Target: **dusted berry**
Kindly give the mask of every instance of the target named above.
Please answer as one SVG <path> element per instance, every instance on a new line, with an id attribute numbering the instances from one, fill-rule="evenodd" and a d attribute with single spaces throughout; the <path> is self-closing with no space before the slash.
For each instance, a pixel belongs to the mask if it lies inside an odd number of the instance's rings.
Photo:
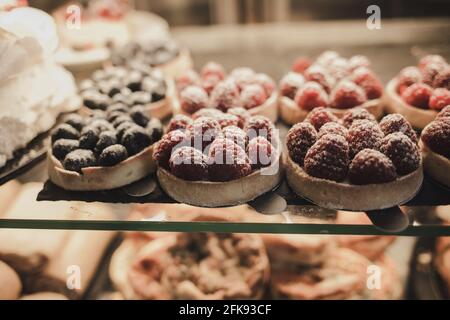
<path id="1" fill-rule="evenodd" d="M 308 115 L 305 120 L 305 122 L 309 122 L 310 123 L 314 126 L 317 131 L 326 123 L 331 122 L 338 122 L 338 118 L 332 114 L 329 110 L 323 107 L 319 107 L 312 110 Z"/>
<path id="2" fill-rule="evenodd" d="M 164 135 L 161 139 L 156 145 L 154 149 L 153 158 L 158 164 L 160 166 L 167 169 L 169 168 L 169 160 L 171 156 L 173 150 L 182 146 L 186 146 L 186 137 L 185 133 L 179 130 L 175 130 L 168 133 Z"/>
<path id="3" fill-rule="evenodd" d="M 64 123 L 68 124 L 74 128 L 79 131 L 81 131 L 85 124 L 85 120 L 84 119 L 81 115 L 72 113 L 74 114 L 70 114 L 64 117 Z"/>
<path id="4" fill-rule="evenodd" d="M 242 90 L 245 86 L 250 84 L 254 82 L 255 73 L 251 68 L 245 67 L 238 67 L 240 68 L 235 68 L 230 74 L 230 78 L 233 79 L 237 86 L 238 86 L 239 90 Z"/>
<path id="5" fill-rule="evenodd" d="M 95 120 L 106 120 L 107 117 L 105 116 L 107 115 L 105 111 L 99 110 L 92 110 L 90 115 L 86 122 L 88 124 Z"/>
<path id="6" fill-rule="evenodd" d="M 179 178 L 184 180 L 193 181 L 206 180 L 208 177 L 208 161 L 206 156 L 200 151 L 194 148 L 190 147 L 181 147 L 174 151 L 170 158 L 169 162 L 169 166 L 172 173 Z"/>
<path id="7" fill-rule="evenodd" d="M 300 108 L 304 110 L 308 110 L 309 111 L 319 107 L 326 107 L 328 103 L 328 96 L 324 89 L 316 82 L 308 82 L 302 86 L 297 92 L 295 97 L 295 101 Z"/>
<path id="8" fill-rule="evenodd" d="M 323 66 L 327 66 L 328 65 L 334 60 L 338 58 L 339 58 L 339 54 L 335 51 L 330 50 L 326 50 L 317 57 L 316 62 L 321 65 Z"/>
<path id="9" fill-rule="evenodd" d="M 435 77 L 433 83 L 433 87 L 438 88 L 445 88 L 448 90 L 450 90 L 450 66 L 447 65 L 442 69 L 440 71 Z"/>
<path id="10" fill-rule="evenodd" d="M 330 62 L 330 63 L 327 67 L 328 72 L 334 79 L 339 80 L 340 80 L 348 76 L 349 76 L 350 72 L 349 64 L 347 59 L 340 57 L 339 57 Z"/>
<path id="11" fill-rule="evenodd" d="M 222 81 L 225 77 L 225 71 L 222 65 L 219 64 L 215 62 L 209 62 L 202 68 L 201 72 L 201 76 L 202 78 L 206 78 L 210 76 L 214 76 L 219 77 Z"/>
<path id="12" fill-rule="evenodd" d="M 60 139 L 56 141 L 55 142 L 52 147 L 52 152 L 55 157 L 59 160 L 63 161 L 67 154 L 79 148 L 79 144 L 78 140 L 66 139 Z"/>
<path id="13" fill-rule="evenodd" d="M 332 88 L 334 84 L 334 80 L 322 66 L 318 65 L 313 65 L 307 69 L 304 74 L 305 77 L 307 81 L 313 81 L 319 83 L 324 89 L 327 93 L 330 93 Z"/>
<path id="14" fill-rule="evenodd" d="M 449 159 L 450 159 L 450 118 L 446 117 L 442 117 L 430 123 L 424 130 L 421 138 L 424 143 L 433 151 Z"/>
<path id="15" fill-rule="evenodd" d="M 138 92 L 133 92 L 129 97 L 131 106 L 132 105 L 146 105 L 152 103 L 152 93 L 141 91 L 136 91 Z"/>
<path id="16" fill-rule="evenodd" d="M 218 138 L 211 145 L 209 152 L 210 161 L 209 172 L 209 178 L 211 181 L 222 182 L 230 181 L 236 179 L 241 178 L 250 174 L 252 169 L 248 158 L 244 150 L 239 146 L 230 140 Z"/>
<path id="17" fill-rule="evenodd" d="M 122 137 L 126 130 L 131 129 L 129 128 L 137 127 L 138 125 L 131 121 L 121 123 L 116 129 L 117 135 L 118 140 L 121 141 Z"/>
<path id="18" fill-rule="evenodd" d="M 349 159 L 348 152 L 349 154 L 349 146 L 345 138 L 339 135 L 332 134 L 328 134 L 319 139 L 308 151 L 304 160 L 304 167 L 306 172 L 310 175 L 319 178 L 337 181 L 343 181 L 347 175 Z"/>
<path id="19" fill-rule="evenodd" d="M 291 68 L 292 71 L 298 73 L 302 73 L 312 65 L 311 60 L 307 57 L 299 57 L 295 59 Z"/>
<path id="20" fill-rule="evenodd" d="M 313 125 L 308 122 L 301 122 L 293 126 L 289 131 L 287 137 L 287 146 L 290 158 L 295 162 L 301 166 L 305 165 L 304 164 L 304 159 L 309 149 L 317 140 L 317 132 L 313 126 Z"/>
<path id="21" fill-rule="evenodd" d="M 271 78 L 267 75 L 263 73 L 257 73 L 253 78 L 253 83 L 260 85 L 264 90 L 266 94 L 267 97 L 270 97 L 273 93 L 274 92 L 276 87 L 275 83 L 272 78 Z"/>
<path id="22" fill-rule="evenodd" d="M 180 103 L 181 109 L 185 112 L 189 114 L 193 114 L 199 110 L 208 107 L 208 95 L 205 90 L 200 87 L 196 86 L 189 86 L 184 89 L 180 94 Z"/>
<path id="23" fill-rule="evenodd" d="M 127 74 L 127 76 L 123 80 L 126 87 L 130 89 L 130 90 L 134 92 L 139 91 L 142 89 L 142 82 L 143 78 L 141 73 L 137 71 L 132 71 Z"/>
<path id="24" fill-rule="evenodd" d="M 151 144 L 153 144 L 161 139 L 161 138 L 163 134 L 163 126 L 160 120 L 156 118 L 152 118 L 148 123 L 145 129 L 146 129 L 147 132 L 151 139 Z"/>
<path id="25" fill-rule="evenodd" d="M 401 96 L 406 103 L 419 108 L 427 109 L 429 105 L 429 100 L 432 93 L 432 88 L 426 84 L 422 83 L 417 83 L 410 86 L 404 90 Z"/>
<path id="26" fill-rule="evenodd" d="M 261 105 L 267 100 L 267 96 L 265 91 L 264 88 L 257 84 L 252 84 L 245 86 L 242 90 L 240 96 L 241 106 L 247 109 L 251 109 L 257 107 Z"/>
<path id="27" fill-rule="evenodd" d="M 126 114 L 122 114 L 122 115 L 117 117 L 113 120 L 112 125 L 116 128 L 117 128 L 122 124 L 126 122 L 133 122 L 133 120 L 130 115 Z"/>
<path id="28" fill-rule="evenodd" d="M 130 156 L 136 154 L 140 152 L 144 149 L 152 144 L 152 140 L 146 130 L 141 127 L 137 126 L 128 129 L 124 133 L 122 137 L 121 142 L 126 148 Z"/>
<path id="29" fill-rule="evenodd" d="M 444 66 L 440 64 L 434 63 L 430 63 L 425 66 L 422 70 L 423 80 L 424 83 L 430 86 L 433 86 L 435 79 L 440 72 Z"/>
<path id="30" fill-rule="evenodd" d="M 422 74 L 418 67 L 410 66 L 401 70 L 397 78 L 397 92 L 401 94 L 404 90 L 405 89 L 413 84 L 422 82 L 423 78 Z"/>
<path id="31" fill-rule="evenodd" d="M 383 132 L 385 136 L 395 132 L 402 132 L 411 139 L 414 143 L 418 142 L 417 136 L 415 132 L 410 124 L 402 115 L 398 114 L 391 114 L 384 117 L 380 122 L 380 128 Z"/>
<path id="32" fill-rule="evenodd" d="M 362 149 L 354 158 L 350 164 L 349 171 L 349 178 L 352 183 L 358 185 L 387 183 L 396 179 L 396 170 L 394 165 L 390 159 L 381 152 L 371 149 Z"/>
<path id="33" fill-rule="evenodd" d="M 108 117 L 107 118 L 110 123 L 114 122 L 117 118 L 125 114 L 126 113 L 124 113 L 120 111 L 113 111 L 115 112 L 108 113 Z"/>
<path id="34" fill-rule="evenodd" d="M 126 148 L 122 145 L 118 144 L 107 146 L 100 154 L 98 162 L 100 166 L 114 166 L 127 159 L 128 157 L 128 153 Z"/>
<path id="35" fill-rule="evenodd" d="M 361 67 L 368 68 L 370 68 L 371 64 L 369 59 L 366 56 L 362 55 L 354 55 L 356 56 L 352 56 L 348 61 L 348 65 L 350 70 L 353 71 Z"/>
<path id="36" fill-rule="evenodd" d="M 356 108 L 349 109 L 349 110 L 345 112 L 341 120 L 343 125 L 347 128 L 350 128 L 354 121 L 359 120 L 368 120 L 377 123 L 376 118 L 369 112 L 364 108 L 360 108 L 356 107 Z"/>
<path id="37" fill-rule="evenodd" d="M 231 80 L 226 80 L 219 83 L 214 89 L 211 93 L 210 102 L 212 107 L 217 108 L 224 112 L 231 108 L 240 107 L 240 96 L 239 89 L 235 82 Z"/>
<path id="38" fill-rule="evenodd" d="M 262 137 L 258 137 L 251 139 L 248 145 L 248 154 L 251 166 L 254 170 L 271 165 L 273 160 L 275 151 L 272 145 L 266 138 Z"/>
<path id="39" fill-rule="evenodd" d="M 223 112 L 217 109 L 213 108 L 203 108 L 205 109 L 201 109 L 192 115 L 192 119 L 195 120 L 201 117 L 207 117 L 211 118 L 216 119 L 222 115 L 223 113 Z"/>
<path id="40" fill-rule="evenodd" d="M 167 127 L 167 132 L 173 131 L 176 130 L 186 130 L 187 127 L 191 124 L 192 124 L 192 119 L 185 115 L 180 114 L 175 116 L 170 120 L 170 121 Z"/>
<path id="41" fill-rule="evenodd" d="M 295 97 L 298 90 L 302 87 L 305 82 L 304 78 L 301 74 L 293 72 L 290 72 L 284 76 L 279 83 L 281 95 L 288 97 L 293 100 L 294 100 Z"/>
<path id="42" fill-rule="evenodd" d="M 367 97 L 363 89 L 351 81 L 344 80 L 339 82 L 332 92 L 330 96 L 331 103 L 332 107 L 340 109 L 346 109 L 355 107 L 361 105 L 367 101 Z"/>
<path id="43" fill-rule="evenodd" d="M 112 105 L 108 106 L 107 111 L 108 113 L 112 113 L 117 111 L 118 112 L 127 113 L 129 108 L 128 107 L 126 104 L 119 102 L 115 102 L 117 103 L 111 104 Z"/>
<path id="44" fill-rule="evenodd" d="M 228 126 L 223 129 L 222 133 L 224 138 L 234 142 L 235 143 L 244 149 L 246 148 L 246 144 L 247 138 L 246 134 L 243 130 L 236 126 Z"/>
<path id="45" fill-rule="evenodd" d="M 344 138 L 347 136 L 348 132 L 347 128 L 336 122 L 328 122 L 321 127 L 318 133 L 318 138 L 320 138 L 325 135 L 328 134 L 337 134 L 343 136 Z"/>
<path id="46" fill-rule="evenodd" d="M 418 64 L 419 68 L 422 69 L 423 69 L 428 65 L 433 63 L 437 64 L 444 65 L 446 64 L 446 60 L 440 55 L 428 55 L 422 58 L 421 58 Z"/>
<path id="47" fill-rule="evenodd" d="M 381 144 L 380 151 L 390 158 L 396 168 L 397 175 L 405 175 L 414 171 L 419 168 L 421 160 L 420 152 L 416 144 L 409 138 L 404 134 L 400 132 L 396 132 L 390 134 L 383 138 Z"/>
<path id="48" fill-rule="evenodd" d="M 276 142 L 275 141 L 273 136 L 275 127 L 271 121 L 267 118 L 260 115 L 250 117 L 246 124 L 245 129 L 247 135 L 250 140 L 258 136 L 266 137 L 265 138 L 272 143 Z"/>
<path id="49" fill-rule="evenodd" d="M 380 80 L 376 76 L 369 68 L 361 67 L 353 71 L 352 78 L 351 78 L 353 82 L 359 86 L 364 90 L 366 95 L 369 100 L 376 99 L 381 97 L 383 92 L 383 86 Z"/>
<path id="50" fill-rule="evenodd" d="M 237 116 L 227 113 L 221 113 L 223 114 L 219 115 L 216 119 L 222 129 L 223 128 L 230 126 L 238 126 L 239 124 L 239 119 Z"/>
<path id="51" fill-rule="evenodd" d="M 60 139 L 78 139 L 80 135 L 79 131 L 70 125 L 68 124 L 60 124 L 54 129 L 53 130 L 51 134 L 51 139 L 52 143 Z"/>
<path id="52" fill-rule="evenodd" d="M 95 129 L 99 132 L 108 131 L 114 131 L 114 129 L 113 125 L 106 120 L 104 119 L 94 119 L 94 120 L 90 122 L 88 126 Z"/>
<path id="53" fill-rule="evenodd" d="M 88 126 L 83 128 L 79 141 L 80 148 L 83 149 L 95 150 L 95 148 L 99 139 L 100 132 L 97 128 Z"/>
<path id="54" fill-rule="evenodd" d="M 212 92 L 219 82 L 220 82 L 223 80 L 219 77 L 214 75 L 210 75 L 203 79 L 202 78 L 200 85 L 205 91 L 208 95 Z"/>
<path id="55" fill-rule="evenodd" d="M 96 145 L 95 150 L 97 153 L 101 153 L 104 149 L 112 145 L 117 144 L 117 140 L 116 133 L 112 131 L 105 131 L 101 133 L 100 133 L 98 141 Z"/>
<path id="56" fill-rule="evenodd" d="M 347 139 L 349 146 L 351 159 L 360 151 L 367 148 L 372 149 L 379 150 L 381 141 L 383 139 L 384 135 L 379 126 L 375 123 L 369 120 L 359 120 L 354 122 L 348 131 Z"/>
<path id="57" fill-rule="evenodd" d="M 232 108 L 228 110 L 228 114 L 234 115 L 238 117 L 239 120 L 238 125 L 242 130 L 245 126 L 248 120 L 251 116 L 249 112 L 246 109 L 237 107 L 239 108 Z"/>
<path id="58" fill-rule="evenodd" d="M 440 118 L 450 117 L 450 105 L 449 105 L 445 107 L 437 114 L 436 119 L 442 119 Z"/>
<path id="59" fill-rule="evenodd" d="M 94 154 L 91 150 L 77 149 L 67 154 L 63 162 L 63 166 L 66 170 L 80 172 L 82 168 L 92 167 L 96 165 L 96 158 Z"/>
<path id="60" fill-rule="evenodd" d="M 221 132 L 221 128 L 218 122 L 211 118 L 204 117 L 200 117 L 195 120 L 187 129 L 187 135 L 191 142 L 191 146 L 192 146 L 203 151 L 211 142 L 215 139 L 220 136 Z"/>
<path id="61" fill-rule="evenodd" d="M 132 107 L 130 111 L 130 115 L 134 122 L 140 126 L 145 128 L 150 120 L 148 116 L 146 114 L 144 107 L 140 105 L 135 105 L 137 106 Z"/>

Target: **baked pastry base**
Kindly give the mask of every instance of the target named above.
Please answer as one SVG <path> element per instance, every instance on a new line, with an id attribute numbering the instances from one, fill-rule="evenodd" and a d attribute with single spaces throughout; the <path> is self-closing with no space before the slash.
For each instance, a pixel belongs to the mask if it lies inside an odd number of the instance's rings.
<path id="1" fill-rule="evenodd" d="M 435 180 L 439 182 L 448 187 L 450 187 L 450 160 L 443 156 L 434 152 L 429 148 L 421 141 L 419 142 L 422 152 L 423 162 L 425 171 Z"/>
<path id="2" fill-rule="evenodd" d="M 302 122 L 306 118 L 310 111 L 304 110 L 298 107 L 294 100 L 284 96 L 280 95 L 279 102 L 280 115 L 282 119 L 286 124 L 293 125 L 297 123 Z M 370 100 L 359 106 L 365 109 L 379 119 L 383 116 L 384 110 L 383 98 L 378 99 Z M 340 119 L 345 113 L 352 108 L 346 109 L 326 108 L 329 110 L 336 116 Z"/>
<path id="3" fill-rule="evenodd" d="M 412 106 L 403 101 L 403 100 L 398 94 L 396 90 L 397 86 L 397 81 L 395 78 L 390 81 L 386 87 L 385 93 L 386 109 L 389 113 L 397 113 L 401 114 L 410 122 L 412 126 L 418 129 L 422 129 L 428 124 L 435 119 L 438 113 L 437 111 L 429 109 L 423 109 Z"/>
<path id="4" fill-rule="evenodd" d="M 124 186 L 139 180 L 156 171 L 156 164 L 153 159 L 153 145 L 148 147 L 139 153 L 131 157 L 112 167 L 90 167 L 82 169 L 82 174 L 74 171 L 69 171 L 64 169 L 60 161 L 49 151 L 48 156 L 48 167 L 49 177 L 52 182 L 63 189 L 73 191 L 91 191 L 110 190 Z"/>
<path id="5" fill-rule="evenodd" d="M 334 181 L 313 177 L 309 175 L 298 165 L 291 160 L 289 156 L 286 156 L 286 174 L 288 183 L 295 193 L 305 198 L 322 207 L 339 210 L 358 211 L 366 211 L 386 209 L 402 204 L 413 198 L 420 189 L 423 179 L 423 173 L 422 166 L 417 170 L 394 181 L 380 184 L 354 185 L 347 183 L 339 183 Z"/>

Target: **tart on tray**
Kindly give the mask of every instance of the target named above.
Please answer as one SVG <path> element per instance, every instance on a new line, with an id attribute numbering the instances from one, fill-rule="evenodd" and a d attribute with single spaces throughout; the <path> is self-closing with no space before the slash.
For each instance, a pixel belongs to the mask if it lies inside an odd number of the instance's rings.
<path id="1" fill-rule="evenodd" d="M 294 192 L 320 206 L 327 208 L 354 211 L 365 211 L 385 209 L 404 203 L 413 198 L 420 188 L 423 180 L 422 158 L 417 144 L 418 140 L 415 132 L 403 116 L 396 114 L 386 116 L 378 123 L 373 115 L 363 108 L 354 108 L 346 112 L 339 121 L 327 108 L 315 108 L 304 121 L 291 128 L 287 136 L 286 173 L 288 183 Z"/>
<path id="2" fill-rule="evenodd" d="M 274 81 L 268 76 L 262 73 L 257 73 L 249 68 L 243 67 L 234 69 L 228 75 L 222 65 L 212 62 L 208 62 L 201 70 L 200 74 L 193 70 L 189 70 L 176 78 L 175 83 L 176 90 L 172 102 L 172 107 L 174 114 L 182 114 L 191 116 L 201 109 L 211 108 L 226 112 L 232 108 L 241 107 L 246 109 L 252 115 L 262 115 L 268 118 L 274 123 L 277 119 L 278 115 L 277 104 L 278 94 L 276 90 Z"/>
<path id="3" fill-rule="evenodd" d="M 391 113 L 401 113 L 416 129 L 422 129 L 434 119 L 440 110 L 450 104 L 450 67 L 443 57 L 439 55 L 429 55 L 424 57 L 419 61 L 418 66 L 410 66 L 402 69 L 398 75 L 389 82 L 386 88 L 386 108 Z"/>
<path id="4" fill-rule="evenodd" d="M 67 190 L 78 191 L 87 191 L 108 190 L 121 187 L 142 179 L 156 170 L 156 165 L 152 158 L 153 154 L 154 143 L 159 140 L 163 132 L 161 122 L 155 118 L 150 119 L 145 113 L 141 106 L 136 106 L 130 109 L 124 108 L 116 108 L 113 104 L 104 111 L 96 110 L 90 117 L 83 117 L 77 114 L 71 114 L 66 117 L 63 122 L 52 131 L 52 147 L 48 154 L 48 167 L 50 180 L 58 186 Z"/>
<path id="5" fill-rule="evenodd" d="M 422 132 L 420 144 L 421 146 L 424 165 L 424 169 L 432 178 L 450 188 L 450 105 L 448 105 L 437 115 L 436 119 L 426 126 Z"/>
<path id="6" fill-rule="evenodd" d="M 202 115 L 193 119 L 183 115 L 178 115 L 174 117 L 167 127 L 167 132 L 158 143 L 155 148 L 154 157 L 158 164 L 157 176 L 161 186 L 168 195 L 179 202 L 198 206 L 213 207 L 236 205 L 248 202 L 269 191 L 273 190 L 280 182 L 282 175 L 280 157 L 281 153 L 278 132 L 271 121 L 263 116 L 250 116 L 246 110 L 239 108 L 229 110 L 234 114 L 226 113 L 213 109 L 204 109 L 200 111 Z M 204 111 L 213 112 L 209 115 Z"/>
<path id="7" fill-rule="evenodd" d="M 342 117 L 347 110 L 356 107 L 364 108 L 378 119 L 382 117 L 384 108 L 382 100 L 383 92 L 383 86 L 377 76 L 370 68 L 370 62 L 367 57 L 359 55 L 347 59 L 332 51 L 324 51 L 313 63 L 307 58 L 299 58 L 295 61 L 291 71 L 282 78 L 279 85 L 280 90 L 279 101 L 280 117 L 288 124 L 292 125 L 304 120 L 312 109 L 319 107 L 328 107 L 331 113 L 338 117 Z"/>

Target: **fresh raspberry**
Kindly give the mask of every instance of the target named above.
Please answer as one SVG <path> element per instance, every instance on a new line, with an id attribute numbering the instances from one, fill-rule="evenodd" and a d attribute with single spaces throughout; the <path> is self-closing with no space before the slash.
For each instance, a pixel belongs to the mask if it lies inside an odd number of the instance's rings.
<path id="1" fill-rule="evenodd" d="M 331 62 L 327 67 L 327 69 L 329 73 L 334 79 L 339 80 L 340 80 L 350 75 L 350 68 L 347 59 L 340 57 L 339 57 L 331 61 Z"/>
<path id="2" fill-rule="evenodd" d="M 362 55 L 357 55 L 353 56 L 349 59 L 348 64 L 351 71 L 353 71 L 361 67 L 370 68 L 371 64 L 369 59 L 366 56 Z"/>
<path id="3" fill-rule="evenodd" d="M 276 87 L 275 83 L 272 78 L 271 78 L 267 75 L 263 73 L 257 73 L 253 78 L 253 83 L 257 84 L 263 87 L 268 98 L 269 97 L 274 93 Z"/>
<path id="4" fill-rule="evenodd" d="M 446 64 L 446 60 L 440 55 L 428 55 L 422 58 L 421 58 L 418 64 L 419 68 L 422 69 L 423 69 L 430 64 L 434 63 L 437 64 L 445 65 Z"/>
<path id="5" fill-rule="evenodd" d="M 410 123 L 400 114 L 391 114 L 384 117 L 380 122 L 380 128 L 383 132 L 385 136 L 395 132 L 402 132 L 412 140 L 415 143 L 419 142 L 417 136 Z"/>
<path id="6" fill-rule="evenodd" d="M 263 87 L 257 84 L 252 84 L 245 86 L 242 90 L 240 96 L 241 104 L 244 108 L 249 109 L 251 109 L 257 107 L 261 105 L 267 100 L 267 96 L 265 91 Z"/>
<path id="7" fill-rule="evenodd" d="M 448 90 L 450 90 L 450 66 L 447 65 L 439 71 L 439 72 L 435 77 L 433 83 L 433 87 L 436 88 L 445 88 Z"/>
<path id="8" fill-rule="evenodd" d="M 198 73 L 191 69 L 189 69 L 181 75 L 176 78 L 176 86 L 178 91 L 180 92 L 185 88 L 192 85 L 197 85 L 200 83 L 200 79 Z"/>
<path id="9" fill-rule="evenodd" d="M 281 80 L 279 86 L 280 84 L 280 91 L 282 95 L 288 97 L 293 100 L 294 100 L 296 94 L 298 90 L 302 87 L 305 82 L 304 78 L 301 74 L 293 72 L 290 72 L 284 76 Z"/>
<path id="10" fill-rule="evenodd" d="M 205 78 L 203 78 L 200 82 L 201 87 L 206 91 L 208 95 L 210 94 L 221 80 L 218 76 L 214 75 L 210 75 Z"/>
<path id="11" fill-rule="evenodd" d="M 304 73 L 304 71 L 310 67 L 312 63 L 310 59 L 307 57 L 299 57 L 295 59 L 291 68 L 292 71 L 298 73 Z"/>
<path id="12" fill-rule="evenodd" d="M 225 78 L 225 71 L 222 65 L 219 64 L 215 62 L 209 62 L 205 65 L 204 65 L 200 73 L 202 78 L 205 79 L 209 77 L 210 76 L 215 76 L 222 80 Z"/>
<path id="13" fill-rule="evenodd" d="M 429 105 L 429 100 L 432 93 L 432 88 L 424 83 L 417 83 L 410 86 L 404 90 L 401 96 L 405 102 L 413 106 L 424 109 L 427 109 Z"/>
<path id="14" fill-rule="evenodd" d="M 222 134 L 224 138 L 232 141 L 244 149 L 246 149 L 246 145 L 247 137 L 245 132 L 240 128 L 236 126 L 230 126 L 223 128 L 222 133 Z"/>
<path id="15" fill-rule="evenodd" d="M 153 158 L 158 164 L 160 166 L 164 168 L 169 169 L 169 160 L 171 156 L 172 151 L 180 147 L 185 146 L 188 144 L 185 133 L 179 130 L 175 130 L 168 133 L 164 135 L 161 139 L 156 145 L 154 149 Z"/>
<path id="16" fill-rule="evenodd" d="M 334 84 L 334 80 L 322 66 L 318 65 L 313 65 L 307 69 L 304 74 L 305 78 L 309 81 L 313 81 L 319 83 L 324 89 L 327 93 L 330 93 L 332 88 Z"/>
<path id="17" fill-rule="evenodd" d="M 190 139 L 191 145 L 192 146 L 202 151 L 218 137 L 220 136 L 221 132 L 221 128 L 218 122 L 214 119 L 206 117 L 202 117 L 195 119 L 193 123 L 187 127 L 187 138 Z"/>
<path id="18" fill-rule="evenodd" d="M 371 70 L 365 67 L 361 67 L 353 71 L 352 77 L 352 81 L 361 87 L 365 91 L 366 95 L 369 100 L 376 99 L 381 97 L 383 92 L 383 86 L 381 82 Z"/>
<path id="19" fill-rule="evenodd" d="M 409 66 L 401 70 L 397 78 L 397 93 L 402 94 L 405 89 L 413 84 L 422 82 L 423 78 L 422 74 L 419 68 L 413 66 Z"/>
<path id="20" fill-rule="evenodd" d="M 295 97 L 295 101 L 300 108 L 309 111 L 319 107 L 326 107 L 328 103 L 328 96 L 324 89 L 316 82 L 308 82 L 298 90 Z"/>
<path id="21" fill-rule="evenodd" d="M 273 136 L 275 128 L 272 122 L 267 118 L 260 115 L 250 117 L 246 124 L 245 129 L 246 133 L 250 140 L 258 136 L 264 137 L 273 144 L 277 141 L 274 141 L 275 137 Z"/>
<path id="22" fill-rule="evenodd" d="M 449 117 L 450 119 L 450 105 L 449 105 L 445 107 L 437 114 L 436 119 L 441 119 L 447 117 Z"/>
<path id="23" fill-rule="evenodd" d="M 330 98 L 332 107 L 340 109 L 346 109 L 355 107 L 360 105 L 367 101 L 366 95 L 363 89 L 352 82 L 347 80 L 342 80 L 344 81 L 339 82 L 332 92 Z"/>
<path id="24" fill-rule="evenodd" d="M 205 180 L 208 178 L 208 160 L 206 156 L 200 151 L 194 148 L 190 147 L 181 147 L 174 151 L 170 158 L 169 162 L 169 166 L 172 173 L 179 178 L 190 181 L 194 181 Z"/>
<path id="25" fill-rule="evenodd" d="M 385 183 L 396 180 L 396 170 L 394 165 L 389 158 L 380 152 L 372 149 L 364 149 L 355 156 L 350 165 L 349 170 L 349 178 L 352 183 L 357 185 Z"/>
<path id="26" fill-rule="evenodd" d="M 185 115 L 179 114 L 180 115 L 175 115 L 170 121 L 167 127 L 167 132 L 175 131 L 176 130 L 180 130 L 184 131 L 192 122 L 191 118 Z"/>
<path id="27" fill-rule="evenodd" d="M 240 90 L 241 90 L 247 85 L 253 83 L 255 75 L 255 73 L 251 68 L 245 67 L 241 67 L 239 68 L 235 68 L 230 74 L 230 78 L 234 80 L 239 89 Z"/>
<path id="28" fill-rule="evenodd" d="M 444 88 L 436 88 L 438 89 L 434 89 L 430 98 L 429 105 L 430 109 L 433 109 L 438 111 L 442 110 L 445 106 L 450 105 L 450 91 Z"/>
<path id="29" fill-rule="evenodd" d="M 238 107 L 240 106 L 240 96 L 238 87 L 234 81 L 228 79 L 219 83 L 214 89 L 211 94 L 210 102 L 212 106 L 219 109 L 224 112 L 231 108 Z"/>
<path id="30" fill-rule="evenodd" d="M 316 60 L 316 63 L 320 65 L 325 66 L 329 65 L 332 61 L 340 57 L 338 53 L 335 51 L 334 51 L 329 50 L 325 51 L 318 56 Z"/>
<path id="31" fill-rule="evenodd" d="M 209 98 L 207 92 L 200 87 L 196 86 L 187 86 L 180 94 L 180 101 L 181 109 L 185 112 L 189 114 L 193 114 L 199 110 L 207 107 Z"/>
<path id="32" fill-rule="evenodd" d="M 244 150 L 239 146 L 230 140 L 219 138 L 214 141 L 211 146 L 209 152 L 210 161 L 209 172 L 209 177 L 211 181 L 224 182 L 244 177 L 250 174 L 252 169 L 248 158 Z"/>
<path id="33" fill-rule="evenodd" d="M 221 113 L 220 115 L 217 115 L 216 119 L 222 129 L 223 128 L 230 126 L 238 126 L 239 124 L 239 119 L 237 116 L 227 113 Z"/>
<path id="34" fill-rule="evenodd" d="M 224 113 L 219 110 L 214 108 L 205 108 L 201 109 L 192 115 L 192 119 L 195 120 L 201 117 L 207 117 L 215 119 L 217 119 Z"/>
<path id="35" fill-rule="evenodd" d="M 318 137 L 319 139 L 323 136 L 327 134 L 337 134 L 343 136 L 344 138 L 347 136 L 348 132 L 347 128 L 336 122 L 328 122 L 321 127 L 318 133 Z"/>
<path id="36" fill-rule="evenodd" d="M 254 170 L 269 166 L 274 159 L 274 155 L 275 151 L 272 145 L 266 138 L 262 137 L 258 137 L 251 139 L 248 145 L 248 153 L 251 166 Z"/>
<path id="37" fill-rule="evenodd" d="M 434 63 L 430 63 L 425 66 L 422 70 L 423 80 L 424 83 L 430 86 L 433 86 L 435 79 L 438 75 L 444 66 L 440 64 Z"/>
<path id="38" fill-rule="evenodd" d="M 450 117 L 441 117 L 430 123 L 424 130 L 421 138 L 424 143 L 433 151 L 449 159 L 450 159 Z"/>
<path id="39" fill-rule="evenodd" d="M 369 120 L 359 120 L 354 122 L 348 131 L 347 140 L 349 144 L 350 152 L 350 157 L 352 158 L 360 151 L 367 148 L 372 149 L 379 150 L 381 141 L 383 139 L 384 135 L 379 126 L 375 123 Z"/>
<path id="40" fill-rule="evenodd" d="M 293 126 L 289 131 L 287 137 L 287 146 L 290 158 L 299 165 L 303 167 L 306 154 L 311 146 L 314 145 L 317 140 L 317 132 L 313 125 L 308 122 L 301 122 Z"/>
<path id="41" fill-rule="evenodd" d="M 381 144 L 380 151 L 390 158 L 396 168 L 397 175 L 405 175 L 414 171 L 420 166 L 421 158 L 419 150 L 416 144 L 412 142 L 410 138 L 404 134 L 400 132 L 396 132 L 388 135 L 382 139 Z"/>
<path id="42" fill-rule="evenodd" d="M 312 110 L 308 115 L 305 120 L 305 122 L 309 122 L 310 123 L 314 126 L 317 131 L 326 123 L 331 122 L 338 122 L 338 118 L 332 114 L 329 110 L 323 107 L 319 107 Z"/>
<path id="43" fill-rule="evenodd" d="M 239 119 L 238 128 L 239 126 L 242 130 L 244 128 L 246 123 L 251 116 L 249 112 L 246 109 L 238 107 L 236 108 L 232 108 L 228 110 L 228 114 L 231 114 L 237 116 Z"/>
<path id="44" fill-rule="evenodd" d="M 347 128 L 350 128 L 353 123 L 357 120 L 368 120 L 372 122 L 377 123 L 376 118 L 369 112 L 364 108 L 361 108 L 357 107 L 355 108 L 349 109 L 349 110 L 345 112 L 341 120 L 343 125 Z"/>
<path id="45" fill-rule="evenodd" d="M 349 159 L 348 154 L 349 150 L 349 146 L 345 138 L 339 135 L 331 134 L 324 136 L 320 139 L 310 148 L 305 157 L 304 163 L 305 171 L 310 175 L 319 178 L 336 181 L 340 181 L 344 180 L 347 174 Z"/>

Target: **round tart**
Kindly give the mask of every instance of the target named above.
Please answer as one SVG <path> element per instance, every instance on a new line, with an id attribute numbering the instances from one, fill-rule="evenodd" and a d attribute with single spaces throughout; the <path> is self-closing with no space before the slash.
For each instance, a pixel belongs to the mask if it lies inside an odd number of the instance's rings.
<path id="1" fill-rule="evenodd" d="M 384 108 L 383 103 L 383 87 L 380 81 L 370 68 L 370 62 L 365 56 L 354 56 L 349 59 L 345 59 L 332 51 L 326 51 L 319 56 L 314 63 L 305 64 L 304 59 L 297 59 L 293 66 L 291 71 L 282 78 L 279 85 L 280 90 L 279 103 L 280 115 L 284 122 L 291 125 L 303 121 L 314 108 L 321 107 L 327 107 L 336 117 L 341 118 L 348 109 L 357 107 L 366 109 L 378 119 L 382 117 Z"/>
<path id="2" fill-rule="evenodd" d="M 417 137 L 408 122 L 400 115 L 390 115 L 383 118 L 379 125 L 367 111 L 359 109 L 350 111 L 344 115 L 340 124 L 326 108 L 316 108 L 308 117 L 307 121 L 295 125 L 289 132 L 287 138 L 286 172 L 288 183 L 294 192 L 318 205 L 326 208 L 356 211 L 365 211 L 385 209 L 404 203 L 414 197 L 419 190 L 423 181 L 422 160 L 417 144 Z"/>

